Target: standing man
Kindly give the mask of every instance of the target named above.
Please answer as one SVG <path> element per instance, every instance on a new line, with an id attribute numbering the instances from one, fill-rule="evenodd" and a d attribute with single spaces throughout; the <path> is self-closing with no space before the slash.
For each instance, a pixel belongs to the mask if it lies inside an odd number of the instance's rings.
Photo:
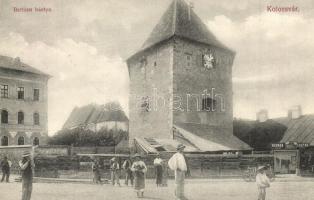
<path id="1" fill-rule="evenodd" d="M 130 158 L 128 158 L 124 161 L 123 166 L 124 171 L 125 169 L 125 184 L 127 187 L 130 179 L 131 186 L 133 186 L 133 181 L 134 179 L 133 174 L 131 170 L 132 163 Z"/>
<path id="2" fill-rule="evenodd" d="M 112 185 L 119 186 L 120 186 L 119 175 L 120 166 L 116 157 L 115 156 L 112 160 L 111 169 L 111 177 Z"/>
<path id="3" fill-rule="evenodd" d="M 92 167 L 93 175 L 94 175 L 93 180 L 94 183 L 99 184 L 101 183 L 100 169 L 100 165 L 99 160 L 95 158 L 93 161 Z"/>
<path id="4" fill-rule="evenodd" d="M 7 157 L 8 156 L 4 156 L 3 160 L 1 161 L 2 177 L 1 181 L 2 183 L 5 179 L 7 183 L 8 181 L 9 183 L 10 169 L 10 162 Z"/>
<path id="5" fill-rule="evenodd" d="M 33 166 L 29 152 L 24 152 L 22 156 L 22 160 L 18 162 L 21 170 L 22 176 L 22 200 L 30 200 L 31 198 L 32 189 L 33 175 Z"/>
<path id="6" fill-rule="evenodd" d="M 266 196 L 266 188 L 270 187 L 270 181 L 265 172 L 265 166 L 261 166 L 257 168 L 256 182 L 258 189 L 258 200 L 265 200 Z"/>
<path id="7" fill-rule="evenodd" d="M 160 157 L 160 154 L 157 154 L 156 158 L 154 160 L 154 164 L 156 172 L 156 183 L 157 187 L 161 186 L 162 185 L 163 173 L 163 168 L 162 163 L 163 165 L 163 161 Z"/>
<path id="8" fill-rule="evenodd" d="M 187 166 L 186 161 L 183 154 L 183 151 L 185 147 L 183 144 L 179 144 L 177 147 L 177 153 L 176 153 L 169 159 L 168 164 L 170 169 L 173 170 L 174 170 L 175 176 L 175 185 L 176 183 L 175 195 L 177 200 L 184 200 L 188 199 L 184 196 L 184 188 L 185 174 L 187 171 Z"/>

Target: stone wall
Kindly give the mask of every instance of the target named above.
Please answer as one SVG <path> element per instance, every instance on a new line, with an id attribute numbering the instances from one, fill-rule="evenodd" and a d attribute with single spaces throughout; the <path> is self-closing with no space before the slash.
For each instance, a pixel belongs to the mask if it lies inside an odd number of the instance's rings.
<path id="1" fill-rule="evenodd" d="M 172 120 L 171 106 L 172 88 L 172 74 L 173 52 L 173 46 L 171 42 L 163 43 L 151 49 L 145 51 L 136 56 L 128 61 L 130 80 L 130 95 L 129 106 L 130 110 L 129 117 L 130 118 L 129 125 L 129 132 L 130 142 L 132 146 L 135 137 L 146 137 L 167 138 L 171 138 Z M 144 103 L 146 99 L 147 104 Z"/>
<path id="2" fill-rule="evenodd" d="M 217 131 L 224 131 L 232 134 L 233 115 L 232 92 L 232 71 L 233 55 L 221 49 L 211 46 L 176 38 L 174 50 L 173 85 L 173 90 L 174 94 L 181 98 L 180 105 L 177 103 L 174 106 L 174 123 L 179 122 L 198 123 L 210 125 Z M 202 107 L 202 99 L 205 95 L 205 89 L 208 96 L 216 101 L 216 106 L 215 110 L 207 111 L 201 111 Z M 215 59 L 214 69 L 206 69 L 203 64 L 203 54 L 212 54 Z M 178 99 L 173 102 L 178 102 Z"/>

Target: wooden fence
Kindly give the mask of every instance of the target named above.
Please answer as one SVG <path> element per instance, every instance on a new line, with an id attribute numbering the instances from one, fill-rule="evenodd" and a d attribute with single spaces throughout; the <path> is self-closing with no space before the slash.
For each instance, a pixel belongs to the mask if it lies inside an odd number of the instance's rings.
<path id="1" fill-rule="evenodd" d="M 269 154 L 247 155 L 220 155 L 188 154 L 186 157 L 190 171 L 190 178 L 212 178 L 235 177 L 242 177 L 243 171 L 250 167 L 256 167 L 260 165 L 264 165 L 269 164 L 273 166 L 273 155 Z M 92 178 L 92 173 L 91 169 L 92 161 L 90 156 L 76 156 L 35 156 L 36 172 L 36 176 L 51 177 L 82 178 Z M 155 171 L 153 163 L 155 156 L 151 155 L 143 157 L 148 169 L 147 178 L 155 178 Z M 101 158 L 101 165 L 103 177 L 109 178 L 110 166 L 109 161 L 112 157 Z M 167 153 L 160 156 L 166 161 L 170 158 L 172 154 Z M 166 169 L 168 172 L 169 177 L 173 177 L 173 171 Z M 119 157 L 119 161 L 121 166 L 125 158 L 123 157 Z M 123 171 L 121 171 L 121 177 L 125 176 L 124 175 Z"/>

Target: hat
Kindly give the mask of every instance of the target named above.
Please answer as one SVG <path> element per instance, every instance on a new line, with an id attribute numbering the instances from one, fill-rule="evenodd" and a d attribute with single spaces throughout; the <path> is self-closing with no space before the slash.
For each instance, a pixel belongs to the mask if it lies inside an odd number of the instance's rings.
<path id="1" fill-rule="evenodd" d="M 184 149 L 186 147 L 182 144 L 178 144 L 177 149 L 178 150 Z"/>
<path id="2" fill-rule="evenodd" d="M 24 151 L 26 152 L 23 152 L 22 157 L 27 157 L 31 155 L 28 151 Z"/>
<path id="3" fill-rule="evenodd" d="M 266 168 L 266 166 L 259 166 L 257 169 L 258 171 L 262 170 Z"/>
<path id="4" fill-rule="evenodd" d="M 137 154 L 134 154 L 133 158 L 134 156 L 134 158 L 138 157 L 142 157 L 141 156 L 139 153 L 135 153 Z"/>

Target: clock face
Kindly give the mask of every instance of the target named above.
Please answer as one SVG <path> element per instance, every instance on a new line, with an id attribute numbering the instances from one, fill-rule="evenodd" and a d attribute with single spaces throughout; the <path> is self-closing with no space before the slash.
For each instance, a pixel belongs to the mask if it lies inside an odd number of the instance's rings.
<path id="1" fill-rule="evenodd" d="M 204 54 L 203 57 L 203 66 L 207 69 L 212 69 L 214 66 L 214 62 L 215 60 L 213 55 L 211 54 L 213 53 L 208 53 L 210 54 Z"/>

